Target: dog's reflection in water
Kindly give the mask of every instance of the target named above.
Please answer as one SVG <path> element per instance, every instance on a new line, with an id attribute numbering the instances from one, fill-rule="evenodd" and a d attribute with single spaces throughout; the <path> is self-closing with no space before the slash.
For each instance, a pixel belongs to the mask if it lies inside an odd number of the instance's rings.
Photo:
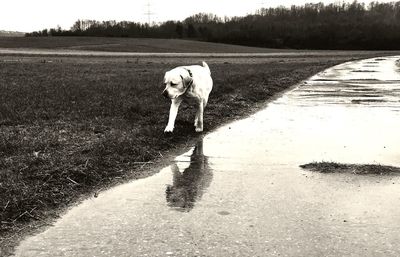
<path id="1" fill-rule="evenodd" d="M 167 185 L 166 192 L 166 199 L 169 206 L 179 211 L 188 212 L 192 210 L 196 201 L 200 200 L 203 194 L 209 186 L 212 180 L 213 175 L 208 163 L 208 158 L 203 153 L 203 139 L 196 144 L 190 159 L 190 165 L 181 173 L 177 165 L 175 164 L 171 165 L 171 170 L 173 173 L 173 185 Z"/>

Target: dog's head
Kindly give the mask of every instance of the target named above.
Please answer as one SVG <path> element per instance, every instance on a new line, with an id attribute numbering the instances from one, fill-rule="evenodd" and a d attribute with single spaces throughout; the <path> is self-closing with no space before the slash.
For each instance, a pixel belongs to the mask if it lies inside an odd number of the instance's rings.
<path id="1" fill-rule="evenodd" d="M 188 69 L 181 67 L 179 67 L 172 70 L 166 72 L 164 78 L 164 82 L 165 88 L 162 94 L 166 97 L 172 99 L 174 99 L 184 94 L 188 88 L 192 85 L 193 81 L 192 74 Z"/>
<path id="2" fill-rule="evenodd" d="M 191 211 L 194 207 L 196 199 L 196 193 L 191 190 L 190 189 L 183 186 L 177 187 L 178 186 L 167 185 L 166 192 L 166 198 L 168 205 L 178 211 L 187 212 Z"/>

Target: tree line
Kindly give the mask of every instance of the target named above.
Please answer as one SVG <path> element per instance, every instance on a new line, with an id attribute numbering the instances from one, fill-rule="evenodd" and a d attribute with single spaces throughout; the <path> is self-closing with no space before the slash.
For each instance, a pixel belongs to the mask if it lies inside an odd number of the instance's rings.
<path id="1" fill-rule="evenodd" d="M 213 14 L 200 13 L 187 18 L 182 21 L 167 21 L 162 23 L 152 24 L 123 21 L 119 22 L 113 21 L 79 20 L 68 30 L 63 30 L 59 27 L 54 29 L 38 31 L 26 34 L 26 36 L 93 36 L 116 37 L 157 38 L 179 38 L 262 47 L 306 49 L 380 49 L 384 50 L 395 49 L 400 49 L 400 1 L 387 3 L 372 2 L 367 5 L 355 1 L 351 3 L 336 3 L 328 4 L 318 3 L 299 6 L 268 8 L 261 8 L 253 14 L 242 17 L 219 17 Z"/>

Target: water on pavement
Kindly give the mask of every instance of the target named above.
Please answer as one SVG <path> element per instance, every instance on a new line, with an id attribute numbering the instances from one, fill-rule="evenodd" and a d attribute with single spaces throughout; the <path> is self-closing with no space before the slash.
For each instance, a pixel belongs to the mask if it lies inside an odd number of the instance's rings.
<path id="1" fill-rule="evenodd" d="M 393 176 L 312 173 L 301 169 L 299 165 L 315 161 L 333 161 L 347 163 L 362 163 L 400 166 L 400 73 L 396 61 L 399 57 L 388 57 L 351 62 L 336 66 L 311 78 L 272 103 L 265 109 L 248 118 L 226 125 L 207 135 L 190 150 L 154 176 L 115 187 L 71 209 L 51 227 L 38 235 L 25 239 L 16 250 L 16 256 L 244 256 L 400 256 L 400 178 Z"/>

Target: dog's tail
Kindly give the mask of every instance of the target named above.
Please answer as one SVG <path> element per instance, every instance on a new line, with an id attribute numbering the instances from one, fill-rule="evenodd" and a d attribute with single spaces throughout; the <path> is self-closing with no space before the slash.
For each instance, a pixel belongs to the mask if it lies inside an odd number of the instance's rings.
<path id="1" fill-rule="evenodd" d="M 209 67 L 206 62 L 203 61 L 202 64 L 202 66 L 208 70 L 209 74 L 211 74 L 211 72 L 209 68 Z"/>

